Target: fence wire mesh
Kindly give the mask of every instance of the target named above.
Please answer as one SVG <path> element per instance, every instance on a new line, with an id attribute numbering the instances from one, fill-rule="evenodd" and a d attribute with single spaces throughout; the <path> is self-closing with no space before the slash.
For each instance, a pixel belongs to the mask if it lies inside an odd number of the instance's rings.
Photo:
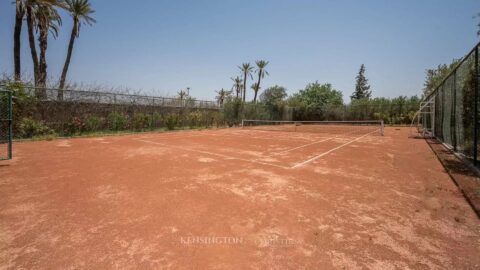
<path id="1" fill-rule="evenodd" d="M 197 100 L 190 98 L 173 98 L 90 91 L 35 88 L 21 85 L 9 85 L 8 87 L 14 94 L 14 115 L 15 121 L 13 126 L 15 137 L 20 138 L 27 138 L 52 135 L 65 136 L 80 135 L 78 134 L 118 131 L 141 131 L 163 129 L 169 129 L 202 128 L 223 125 L 223 119 L 220 112 L 220 107 L 216 102 Z"/>
<path id="2" fill-rule="evenodd" d="M 479 51 L 480 43 L 473 48 L 454 69 L 430 95 L 425 100 L 434 99 L 435 103 L 435 123 L 434 136 L 440 140 L 478 165 L 478 160 L 479 112 L 478 99 L 479 91 Z"/>
<path id="3" fill-rule="evenodd" d="M 7 91 L 0 90 L 0 160 L 11 159 L 12 155 L 12 97 L 11 92 Z"/>

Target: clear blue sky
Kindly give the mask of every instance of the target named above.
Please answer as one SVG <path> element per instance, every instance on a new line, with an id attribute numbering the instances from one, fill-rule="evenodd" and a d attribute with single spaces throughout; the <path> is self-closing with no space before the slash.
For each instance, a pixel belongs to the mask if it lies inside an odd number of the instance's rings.
<path id="1" fill-rule="evenodd" d="M 192 95 L 204 99 L 214 99 L 214 90 L 231 87 L 230 77 L 240 74 L 237 65 L 259 59 L 271 61 L 267 69 L 271 74 L 262 82 L 263 88 L 277 84 L 284 86 L 292 93 L 317 80 L 322 83 L 328 82 L 343 93 L 346 101 L 353 90 L 356 74 L 361 64 L 365 64 L 374 96 L 420 95 L 426 69 L 462 56 L 479 40 L 476 35 L 478 19 L 472 17 L 480 11 L 480 1 L 476 0 L 348 0 L 331 1 L 307 0 L 286 1 L 180 0 L 171 1 L 149 0 L 138 1 L 124 0 L 91 0 L 98 22 L 93 27 L 83 26 L 76 44 L 69 75 L 71 81 L 140 89 L 147 93 L 167 95 L 174 95 L 177 90 L 190 86 Z M 13 68 L 13 37 L 14 7 L 11 0 L 2 0 L 0 4 L 0 72 L 12 73 Z M 59 38 L 51 41 L 48 53 L 49 75 L 58 79 L 64 59 L 72 21 L 66 16 Z M 23 70 L 31 73 L 31 60 L 28 52 L 27 39 L 24 31 L 22 53 Z"/>

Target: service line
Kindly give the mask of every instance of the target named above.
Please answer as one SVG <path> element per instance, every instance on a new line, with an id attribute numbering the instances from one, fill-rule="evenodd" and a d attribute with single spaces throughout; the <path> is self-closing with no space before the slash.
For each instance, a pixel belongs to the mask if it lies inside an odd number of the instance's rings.
<path id="1" fill-rule="evenodd" d="M 378 130 L 368 133 L 363 135 L 345 143 L 341 145 L 331 149 L 330 150 L 317 155 L 313 157 L 302 162 L 296 164 L 291 167 L 292 168 L 297 168 L 307 164 L 320 158 L 326 155 L 352 143 L 356 141 L 373 133 L 378 132 Z"/>

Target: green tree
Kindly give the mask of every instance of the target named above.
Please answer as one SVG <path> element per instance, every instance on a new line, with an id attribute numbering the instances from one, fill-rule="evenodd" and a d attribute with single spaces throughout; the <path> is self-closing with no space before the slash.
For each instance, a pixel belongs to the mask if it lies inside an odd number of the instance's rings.
<path id="1" fill-rule="evenodd" d="M 352 95 L 351 98 L 352 100 L 357 99 L 362 99 L 367 98 L 368 100 L 371 96 L 370 84 L 369 86 L 368 81 L 368 80 L 365 76 L 365 66 L 366 65 L 362 64 L 359 71 L 357 76 L 356 77 L 356 83 L 355 90 Z"/>
<path id="2" fill-rule="evenodd" d="M 288 120 L 283 118 L 283 113 L 286 106 L 285 98 L 287 97 L 287 93 L 285 88 L 280 86 L 274 86 L 266 89 L 260 96 L 260 102 L 265 106 L 269 113 L 271 120 Z"/>
<path id="3" fill-rule="evenodd" d="M 59 27 L 61 24 L 61 18 L 56 9 L 56 7 L 63 7 L 63 2 L 55 0 L 25 0 L 24 4 L 27 20 L 27 26 L 30 49 L 33 63 L 35 84 L 38 87 L 45 88 L 47 77 L 47 66 L 46 53 L 48 45 L 48 35 L 50 31 L 55 38 L 58 34 Z M 45 98 L 46 94 L 45 89 L 36 89 L 36 93 L 37 97 Z M 38 46 L 40 50 L 39 56 L 37 54 L 34 31 L 38 32 Z"/>
<path id="4" fill-rule="evenodd" d="M 52 33 L 54 37 L 58 37 L 58 31 L 61 24 L 61 18 L 56 9 L 55 10 L 55 5 L 39 4 L 37 12 L 37 25 L 39 36 L 38 38 L 40 51 L 39 56 L 39 69 L 38 86 L 42 88 L 46 88 L 47 76 L 47 62 L 46 53 L 48 46 L 48 34 Z M 45 94 L 42 95 L 45 96 Z"/>
<path id="5" fill-rule="evenodd" d="M 15 0 L 16 12 L 15 16 L 14 31 L 13 42 L 14 40 L 14 77 L 17 82 L 21 79 L 21 35 L 23 24 L 23 20 L 27 14 L 27 22 L 29 37 L 29 42 L 34 45 L 35 39 L 34 30 L 36 26 L 35 23 L 35 13 L 38 9 L 39 5 L 50 5 L 59 4 L 59 2 L 55 0 Z M 33 47 L 35 54 L 34 63 L 34 76 L 38 76 L 38 58 L 36 53 L 36 49 L 37 48 Z"/>
<path id="6" fill-rule="evenodd" d="M 264 60 L 258 60 L 260 61 L 256 61 L 257 70 L 255 71 L 258 75 L 258 80 L 255 87 L 254 92 L 255 92 L 253 102 L 256 103 L 257 95 L 260 88 L 261 79 L 265 77 L 265 75 L 269 75 L 268 71 L 265 70 L 265 69 L 269 62 Z"/>
<path id="7" fill-rule="evenodd" d="M 223 111 L 224 117 L 226 122 L 228 126 L 238 125 L 241 121 L 242 100 L 239 98 L 234 97 L 232 98 L 227 98 L 224 104 Z"/>
<path id="8" fill-rule="evenodd" d="M 91 25 L 97 21 L 91 16 L 95 11 L 92 8 L 89 0 L 65 0 L 65 8 L 70 14 L 73 20 L 73 24 L 69 42 L 68 47 L 66 59 L 64 65 L 60 79 L 59 88 L 63 90 L 65 85 L 66 78 L 72 55 L 75 39 L 79 37 L 80 31 L 80 27 L 82 23 L 89 25 Z M 58 99 L 63 99 L 63 91 L 58 91 Z"/>
<path id="9" fill-rule="evenodd" d="M 331 84 L 327 83 L 325 84 L 321 84 L 317 82 L 309 84 L 302 90 L 301 90 L 296 94 L 292 96 L 289 100 L 290 107 L 296 107 L 295 118 L 299 120 L 325 120 L 325 112 L 328 112 L 329 107 L 342 106 L 343 104 L 343 96 L 341 92 L 333 88 Z"/>
<path id="10" fill-rule="evenodd" d="M 231 79 L 234 83 L 233 87 L 232 85 L 232 90 L 235 90 L 236 96 L 238 99 L 240 95 L 241 97 L 242 86 L 243 88 L 242 80 L 241 78 L 237 76 L 236 78 L 231 78 Z"/>
<path id="11" fill-rule="evenodd" d="M 259 98 L 261 102 L 267 105 L 272 105 L 277 104 L 284 101 L 287 96 L 287 89 L 281 86 L 275 85 L 275 86 L 267 88 L 260 96 Z"/>
<path id="12" fill-rule="evenodd" d="M 243 74 L 243 102 L 245 102 L 246 96 L 247 77 L 250 76 L 251 79 L 253 79 L 252 74 L 254 68 L 252 67 L 250 63 L 243 63 L 241 67 L 240 65 L 239 68 Z"/>
<path id="13" fill-rule="evenodd" d="M 257 92 L 261 89 L 260 88 L 258 84 L 259 83 L 253 83 L 250 88 L 254 91 L 254 96 L 255 94 L 254 98 L 253 103 L 256 103 Z"/>
<path id="14" fill-rule="evenodd" d="M 426 76 L 424 84 L 423 93 L 424 97 L 426 97 L 432 93 L 440 84 L 446 77 L 450 72 L 452 72 L 461 59 L 453 59 L 453 61 L 449 64 L 443 64 L 439 65 L 435 68 L 426 70 Z"/>

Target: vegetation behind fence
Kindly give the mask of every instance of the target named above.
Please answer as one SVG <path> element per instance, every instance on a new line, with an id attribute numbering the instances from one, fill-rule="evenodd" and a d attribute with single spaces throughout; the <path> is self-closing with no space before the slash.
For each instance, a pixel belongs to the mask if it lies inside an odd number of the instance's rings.
<path id="1" fill-rule="evenodd" d="M 224 125 L 223 116 L 216 102 L 195 100 L 190 98 L 183 99 L 145 96 L 116 93 L 111 93 L 71 90 L 47 89 L 30 87 L 19 84 L 10 84 L 2 88 L 12 91 L 14 96 L 14 137 L 19 138 L 27 138 L 52 135 L 61 136 L 71 136 L 92 133 L 118 131 L 141 131 L 163 129 L 203 128 Z"/>
<path id="2" fill-rule="evenodd" d="M 382 98 L 366 99 L 356 100 L 347 105 L 343 104 L 322 104 L 311 109 L 307 106 L 299 106 L 299 104 L 295 107 L 291 107 L 288 100 L 272 104 L 260 103 L 244 103 L 237 99 L 228 100 L 224 105 L 224 118 L 227 124 L 231 126 L 240 124 L 242 119 L 263 120 L 267 120 L 306 121 L 310 120 L 319 121 L 343 121 L 366 120 L 383 120 L 386 124 L 395 125 L 409 125 L 419 107 L 419 98 L 415 96 L 410 98 L 404 97 L 400 97 L 392 99 Z"/>
<path id="3" fill-rule="evenodd" d="M 296 94 L 288 97 L 282 88 L 282 93 L 270 96 L 262 95 L 259 102 L 243 102 L 240 98 L 230 97 L 220 106 L 218 102 L 196 100 L 188 97 L 171 98 L 91 91 L 48 89 L 32 87 L 17 83 L 10 83 L 2 88 L 12 91 L 14 96 L 14 137 L 19 138 L 30 138 L 40 136 L 71 136 L 94 133 L 129 131 L 145 131 L 161 129 L 176 129 L 238 126 L 242 119 L 275 120 L 329 120 L 333 121 L 370 120 L 382 120 L 387 124 L 405 125 L 410 123 L 419 105 L 419 100 L 416 96 L 411 97 L 360 99 L 354 100 L 349 104 L 345 105 L 337 93 L 333 101 L 327 99 L 301 100 Z M 327 85 L 316 84 L 310 84 L 317 90 L 327 87 L 326 92 L 330 96 Z M 323 100 L 320 103 L 314 100 Z"/>
<path id="4" fill-rule="evenodd" d="M 434 118 L 434 136 L 471 160 L 478 165 L 479 107 L 478 109 L 479 95 L 479 52 L 480 42 L 460 61 L 435 89 L 432 93 L 427 96 L 425 100 L 433 100 L 435 105 Z"/>

